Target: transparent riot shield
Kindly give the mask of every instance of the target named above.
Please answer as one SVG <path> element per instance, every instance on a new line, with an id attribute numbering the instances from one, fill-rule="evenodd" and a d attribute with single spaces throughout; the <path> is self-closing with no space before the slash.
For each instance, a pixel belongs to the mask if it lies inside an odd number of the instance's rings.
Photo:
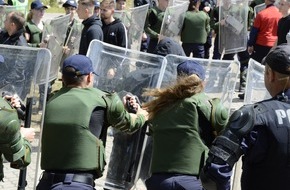
<path id="1" fill-rule="evenodd" d="M 219 52 L 226 54 L 235 53 L 244 51 L 247 47 L 247 32 L 248 6 L 248 0 L 223 0 L 220 2 L 219 11 Z"/>
<path id="2" fill-rule="evenodd" d="M 125 11 L 117 11 L 117 9 L 114 13 L 114 16 L 120 19 L 125 26 L 127 31 L 127 48 L 129 49 L 136 50 L 140 50 L 142 37 L 146 16 L 148 10 L 149 4 L 146 4 L 141 6 L 135 7 Z"/>
<path id="3" fill-rule="evenodd" d="M 81 33 L 83 28 L 83 24 L 79 21 L 76 19 L 74 19 L 74 20 L 71 26 L 70 25 L 70 29 L 69 33 L 65 33 L 68 35 L 66 37 L 64 46 L 66 46 L 69 50 L 67 54 L 65 53 L 63 53 L 60 63 L 60 69 L 62 66 L 62 62 L 63 64 L 64 59 L 72 55 L 78 54 L 79 50 L 80 43 L 81 37 Z"/>
<path id="4" fill-rule="evenodd" d="M 176 41 L 178 42 L 179 40 L 179 35 L 182 29 L 185 13 L 186 12 L 188 8 L 189 2 L 184 2 L 184 3 L 168 7 L 167 8 L 165 12 L 161 28 L 160 33 L 161 35 L 172 38 Z"/>
<path id="5" fill-rule="evenodd" d="M 173 6 L 182 4 L 186 2 L 188 2 L 188 0 L 173 0 Z"/>
<path id="6" fill-rule="evenodd" d="M 267 99 L 271 97 L 265 86 L 264 81 L 264 74 L 265 66 L 262 65 L 258 62 L 252 59 L 250 59 L 249 62 L 247 76 L 245 92 L 244 104 L 250 104 Z"/>
<path id="7" fill-rule="evenodd" d="M 45 21 L 43 33 L 42 38 L 42 42 L 48 43 L 47 44 L 47 48 L 51 51 L 52 57 L 49 80 L 51 81 L 57 78 L 58 73 L 61 59 L 63 55 L 63 48 L 67 30 L 69 23 L 70 15 L 64 15 L 66 16 L 62 16 L 54 18 L 50 20 Z"/>
<path id="8" fill-rule="evenodd" d="M 158 82 L 162 74 L 162 68 L 164 68 L 165 61 L 164 57 L 133 50 L 130 50 L 101 42 L 97 40 L 93 40 L 90 45 L 87 56 L 90 57 L 93 62 L 95 72 L 98 74 L 94 83 L 94 87 L 107 91 L 114 91 L 124 95 L 127 91 L 137 96 L 141 103 L 148 101 L 141 96 L 143 88 L 151 88 L 158 87 L 157 81 Z M 142 159 L 142 151 L 143 140 L 145 137 L 146 125 L 137 132 L 131 135 L 126 134 L 118 130 L 113 129 L 113 137 L 114 137 L 112 150 L 108 162 L 107 169 L 107 173 L 104 186 L 105 189 L 130 189 L 135 183 L 138 178 L 138 168 L 139 164 Z"/>
<path id="9" fill-rule="evenodd" d="M 230 111 L 230 109 L 237 79 L 239 72 L 240 62 L 233 60 L 229 61 L 223 60 L 214 60 L 194 58 L 190 58 L 181 56 L 171 55 L 166 56 L 167 63 L 166 67 L 162 81 L 161 86 L 168 86 L 172 81 L 176 80 L 177 73 L 176 69 L 178 64 L 186 60 L 194 60 L 198 62 L 203 65 L 206 71 L 205 88 L 205 92 L 209 97 L 214 98 L 218 97 L 226 108 Z"/>
<path id="10" fill-rule="evenodd" d="M 264 3 L 257 5 L 254 7 L 254 16 L 255 18 L 258 13 L 266 8 L 266 4 Z"/>
<path id="11" fill-rule="evenodd" d="M 0 57 L 4 57 L 0 64 L 0 91 L 1 95 L 15 95 L 19 96 L 23 104 L 26 105 L 25 115 L 25 119 L 22 123 L 27 127 L 35 128 L 36 133 L 38 134 L 42 127 L 42 115 L 37 115 L 33 113 L 38 107 L 38 105 L 34 104 L 35 100 L 39 97 L 38 88 L 39 84 L 42 84 L 47 87 L 49 73 L 51 60 L 51 54 L 48 49 L 38 48 L 34 48 L 19 46 L 0 45 Z M 37 158 L 37 151 L 34 150 L 39 147 L 33 143 L 31 158 L 32 161 L 25 171 L 27 171 L 26 173 L 27 177 L 22 175 L 18 176 L 18 170 L 16 175 L 8 175 L 12 173 L 9 163 L 4 163 L 4 171 L 7 175 L 7 179 L 6 183 L 0 183 L 0 189 L 8 189 L 13 187 L 17 189 L 18 178 L 23 177 L 28 179 L 27 189 L 34 189 L 33 178 L 38 179 L 37 172 L 38 165 Z M 46 97 L 44 98 L 43 106 L 45 104 Z M 9 181 L 13 181 L 13 183 L 9 183 Z"/>
<path id="12" fill-rule="evenodd" d="M 4 27 L 4 22 L 6 18 L 7 13 L 9 13 L 15 11 L 23 13 L 25 19 L 27 11 L 26 6 L 14 6 L 0 5 L 0 32 Z"/>

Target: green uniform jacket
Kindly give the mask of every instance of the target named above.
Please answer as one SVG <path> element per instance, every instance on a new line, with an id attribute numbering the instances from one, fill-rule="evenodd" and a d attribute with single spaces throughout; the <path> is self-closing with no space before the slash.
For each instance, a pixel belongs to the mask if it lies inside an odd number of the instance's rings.
<path id="1" fill-rule="evenodd" d="M 39 43 L 41 42 L 42 38 L 42 30 L 40 30 L 31 20 L 27 22 L 26 23 L 26 27 L 25 25 L 26 34 L 27 32 L 30 36 L 30 40 L 28 41 L 28 45 L 31 47 L 39 47 Z"/>
<path id="2" fill-rule="evenodd" d="M 150 9 L 149 8 L 148 13 L 145 22 L 145 27 L 144 29 L 147 34 L 149 34 L 150 38 L 153 39 L 158 39 L 158 35 L 160 32 L 163 20 L 163 19 L 165 12 L 157 8 L 159 7 L 154 7 Z"/>
<path id="3" fill-rule="evenodd" d="M 208 148 L 203 142 L 199 134 L 200 129 L 204 127 L 199 125 L 200 114 L 198 113 L 201 109 L 206 119 L 210 120 L 211 108 L 208 97 L 204 93 L 200 93 L 188 98 L 178 101 L 173 105 L 160 112 L 150 121 L 153 139 L 153 153 L 151 169 L 151 173 L 175 173 L 193 175 L 199 175 L 200 169 L 203 165 L 207 156 Z"/>
<path id="4" fill-rule="evenodd" d="M 122 102 L 119 98 L 111 102 L 105 97 L 111 95 L 109 94 L 94 88 L 62 88 L 48 101 L 45 112 L 43 133 L 42 138 L 42 147 L 41 168 L 45 170 L 72 171 L 97 171 L 97 174 L 103 171 L 104 163 L 104 155 L 102 142 L 90 132 L 89 125 L 92 112 L 96 107 L 106 108 L 108 123 L 115 127 L 127 132 L 133 132 L 143 125 L 145 123 L 145 119 L 142 115 L 138 115 L 137 119 L 133 120 L 130 114 L 125 110 Z"/>
<path id="5" fill-rule="evenodd" d="M 181 41 L 184 43 L 194 43 L 203 44 L 206 42 L 208 34 L 210 30 L 210 17 L 203 11 L 187 11 L 185 14 L 184 22 L 183 24 L 183 28 L 181 32 Z"/>
<path id="6" fill-rule="evenodd" d="M 210 19 L 210 23 L 211 29 L 215 31 L 216 34 L 218 34 L 219 30 L 219 11 L 220 7 L 215 7 L 211 12 Z M 254 16 L 254 12 L 252 8 L 250 7 L 248 7 L 248 12 L 247 23 L 247 27 L 249 31 L 253 23 Z"/>

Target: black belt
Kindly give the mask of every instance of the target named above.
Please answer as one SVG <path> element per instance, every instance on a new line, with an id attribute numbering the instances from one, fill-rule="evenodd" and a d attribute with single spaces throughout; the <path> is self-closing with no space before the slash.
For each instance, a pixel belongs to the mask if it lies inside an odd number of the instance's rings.
<path id="1" fill-rule="evenodd" d="M 95 186 L 93 176 L 92 174 L 87 174 L 84 173 L 80 174 L 72 174 L 73 176 L 71 181 L 76 182 L 82 183 L 93 186 L 93 187 Z M 49 181 L 53 184 L 65 181 L 66 177 L 68 174 L 52 173 L 47 172 L 43 172 L 42 179 L 48 181 Z"/>

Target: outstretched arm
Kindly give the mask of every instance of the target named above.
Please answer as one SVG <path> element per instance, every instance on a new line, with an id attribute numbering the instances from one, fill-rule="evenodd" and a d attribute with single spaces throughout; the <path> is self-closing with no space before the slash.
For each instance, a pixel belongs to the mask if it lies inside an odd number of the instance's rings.
<path id="1" fill-rule="evenodd" d="M 130 113 L 126 110 L 123 102 L 116 93 L 112 93 L 114 94 L 109 94 L 102 98 L 106 99 L 105 100 L 107 104 L 107 118 L 109 123 L 114 127 L 119 129 L 124 132 L 129 133 L 133 133 L 136 131 L 144 125 L 147 119 L 147 115 L 148 115 L 147 111 L 142 109 L 141 107 L 134 103 L 134 99 L 130 98 L 131 103 L 133 107 L 137 108 L 137 110 L 136 114 L 132 113 Z"/>

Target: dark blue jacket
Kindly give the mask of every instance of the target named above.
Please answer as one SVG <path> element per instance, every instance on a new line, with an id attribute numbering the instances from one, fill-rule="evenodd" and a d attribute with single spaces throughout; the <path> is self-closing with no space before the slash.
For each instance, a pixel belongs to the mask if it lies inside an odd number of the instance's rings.
<path id="1" fill-rule="evenodd" d="M 4 31 L 1 31 L 0 36 L 0 44 L 12 45 L 23 46 L 28 46 L 27 42 L 24 36 L 24 29 L 21 29 L 19 30 L 14 34 L 10 36 L 9 36 L 8 32 Z"/>
<path id="2" fill-rule="evenodd" d="M 242 162 L 243 160 L 243 171 L 241 181 L 242 190 L 282 190 L 289 189 L 290 185 L 290 107 L 290 89 L 288 89 L 283 96 L 282 92 L 273 98 L 256 103 L 260 110 L 253 119 L 254 121 L 254 127 L 245 135 L 240 144 L 240 148 L 243 153 Z M 203 171 L 213 180 L 218 184 L 218 190 L 230 190 L 230 179 L 232 172 L 232 168 L 226 163 L 210 155 L 208 161 L 212 159 L 213 161 L 207 163 Z"/>
<path id="3" fill-rule="evenodd" d="M 102 41 L 103 41 L 103 37 L 102 24 L 101 20 L 96 16 L 94 15 L 90 17 L 82 22 L 84 26 L 83 30 L 82 31 L 80 45 L 79 50 L 79 54 L 86 55 L 90 42 L 95 39 Z"/>
<path id="4" fill-rule="evenodd" d="M 121 21 L 120 19 L 116 18 L 115 19 L 112 23 L 106 24 L 105 22 L 101 23 L 103 24 L 102 31 L 103 29 L 104 38 L 104 42 L 121 47 L 126 47 L 127 43 L 126 36 L 126 31 L 125 27 Z"/>

